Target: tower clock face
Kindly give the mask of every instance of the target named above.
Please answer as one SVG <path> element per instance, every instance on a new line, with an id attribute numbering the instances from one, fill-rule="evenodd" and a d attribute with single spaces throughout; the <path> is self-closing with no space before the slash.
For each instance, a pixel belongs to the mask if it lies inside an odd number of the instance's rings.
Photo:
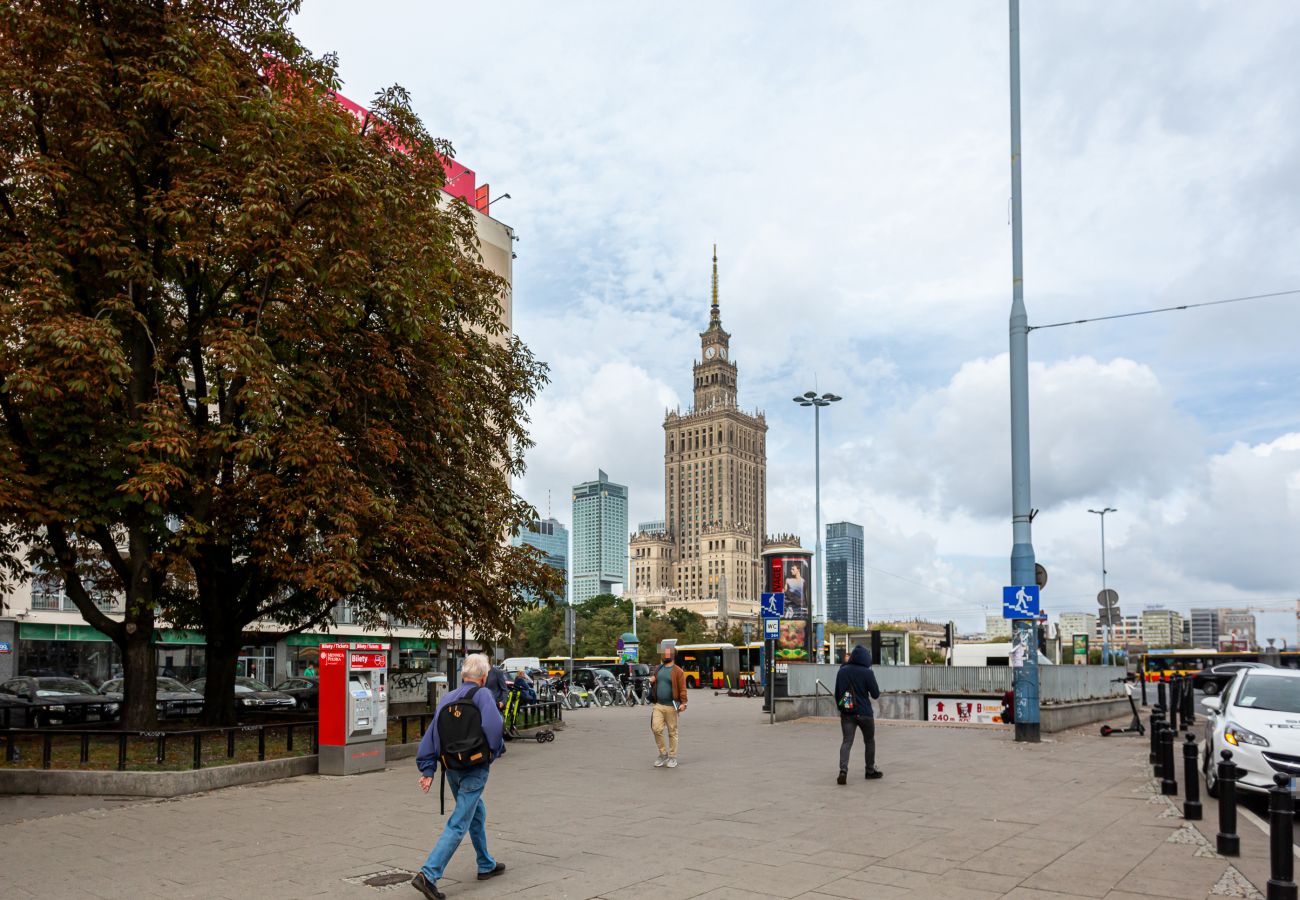
<path id="1" fill-rule="evenodd" d="M 727 357 L 727 350 L 724 348 L 719 351 L 721 358 L 725 360 Z"/>
<path id="2" fill-rule="evenodd" d="M 705 354 L 706 358 L 711 359 L 715 356 L 716 352 L 716 348 L 710 347 L 706 349 Z"/>

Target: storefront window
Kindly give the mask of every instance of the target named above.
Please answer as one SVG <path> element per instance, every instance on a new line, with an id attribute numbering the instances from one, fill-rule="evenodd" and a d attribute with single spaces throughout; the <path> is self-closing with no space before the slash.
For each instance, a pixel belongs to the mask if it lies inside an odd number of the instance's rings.
<path id="1" fill-rule="evenodd" d="M 65 676 L 78 678 L 96 686 L 122 674 L 121 655 L 115 643 L 109 641 L 21 640 L 18 645 L 18 674 L 40 676 Z"/>
<path id="2" fill-rule="evenodd" d="M 158 645 L 157 650 L 157 658 L 158 674 L 186 683 L 206 675 L 206 647 L 199 645 Z"/>
<path id="3" fill-rule="evenodd" d="M 292 674 L 297 676 L 312 675 L 319 675 L 319 648 L 314 646 L 292 647 L 288 663 Z"/>

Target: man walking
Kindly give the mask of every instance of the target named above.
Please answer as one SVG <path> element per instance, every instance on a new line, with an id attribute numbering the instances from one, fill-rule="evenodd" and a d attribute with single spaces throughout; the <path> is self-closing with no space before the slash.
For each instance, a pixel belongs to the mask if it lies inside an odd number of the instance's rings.
<path id="1" fill-rule="evenodd" d="M 657 767 L 677 768 L 678 738 L 678 714 L 687 707 L 685 673 L 675 662 L 675 649 L 666 645 L 663 650 L 662 663 L 656 669 L 651 681 L 654 703 L 652 714 L 652 728 L 659 754 L 654 764 Z"/>
<path id="2" fill-rule="evenodd" d="M 864 646 L 856 644 L 849 658 L 840 668 L 837 674 L 834 696 L 841 715 L 842 737 L 837 784 L 846 785 L 849 760 L 856 732 L 860 729 L 863 735 L 865 756 L 865 778 L 870 779 L 882 778 L 882 772 L 875 767 L 874 717 L 870 700 L 879 698 L 880 692 L 873 670 L 871 652 Z"/>
<path id="3" fill-rule="evenodd" d="M 484 880 L 502 874 L 506 867 L 493 859 L 488 851 L 485 826 L 486 812 L 482 797 L 488 778 L 491 761 L 504 752 L 502 717 L 490 692 L 483 688 L 491 666 L 484 654 L 472 654 L 465 659 L 462 670 L 462 685 L 444 696 L 439 703 L 432 723 L 422 738 L 417 754 L 421 790 L 428 794 L 440 763 L 455 800 L 455 807 L 441 835 L 418 874 L 412 880 L 413 887 L 429 900 L 444 900 L 445 896 L 435 885 L 468 830 L 477 856 L 478 880 Z M 440 725 L 445 729 L 458 728 L 454 741 L 449 733 L 445 745 Z M 472 722 L 476 710 L 481 724 Z M 473 765 L 480 756 L 484 761 Z"/>

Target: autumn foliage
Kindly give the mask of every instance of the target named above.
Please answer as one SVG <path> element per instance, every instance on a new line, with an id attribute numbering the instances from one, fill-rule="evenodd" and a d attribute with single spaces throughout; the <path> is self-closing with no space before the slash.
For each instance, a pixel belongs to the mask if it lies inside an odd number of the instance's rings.
<path id="1" fill-rule="evenodd" d="M 472 211 L 441 191 L 449 145 L 428 135 L 399 87 L 375 97 L 372 119 L 362 124 L 331 101 L 337 79 L 332 58 L 314 58 L 286 28 L 294 4 L 261 0 L 221 2 L 18 2 L 0 8 L 0 519 L 0 555 L 10 580 L 27 577 L 32 564 L 61 576 L 84 617 L 122 647 L 127 677 L 126 722 L 143 725 L 153 717 L 153 637 L 160 624 L 202 630 L 208 645 L 207 716 L 230 721 L 235 659 L 250 630 L 318 627 L 341 600 L 350 602 L 363 624 L 401 618 L 434 631 L 461 621 L 486 635 L 505 632 L 526 595 L 561 589 L 532 551 L 508 546 L 502 535 L 534 514 L 510 487 L 528 445 L 525 408 L 545 379 L 545 369 L 501 324 L 502 283 L 480 263 Z M 87 583 L 107 576 L 126 600 L 121 620 L 99 612 Z"/>

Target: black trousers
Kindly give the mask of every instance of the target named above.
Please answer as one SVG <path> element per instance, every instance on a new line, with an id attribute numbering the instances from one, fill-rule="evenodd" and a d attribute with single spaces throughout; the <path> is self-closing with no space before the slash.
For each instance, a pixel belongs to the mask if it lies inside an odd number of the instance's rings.
<path id="1" fill-rule="evenodd" d="M 840 772 L 847 772 L 852 748 L 857 730 L 861 730 L 863 737 L 866 771 L 875 770 L 875 760 L 874 717 L 857 717 L 845 715 L 841 715 L 842 735 L 842 742 L 840 750 L 839 767 Z"/>

